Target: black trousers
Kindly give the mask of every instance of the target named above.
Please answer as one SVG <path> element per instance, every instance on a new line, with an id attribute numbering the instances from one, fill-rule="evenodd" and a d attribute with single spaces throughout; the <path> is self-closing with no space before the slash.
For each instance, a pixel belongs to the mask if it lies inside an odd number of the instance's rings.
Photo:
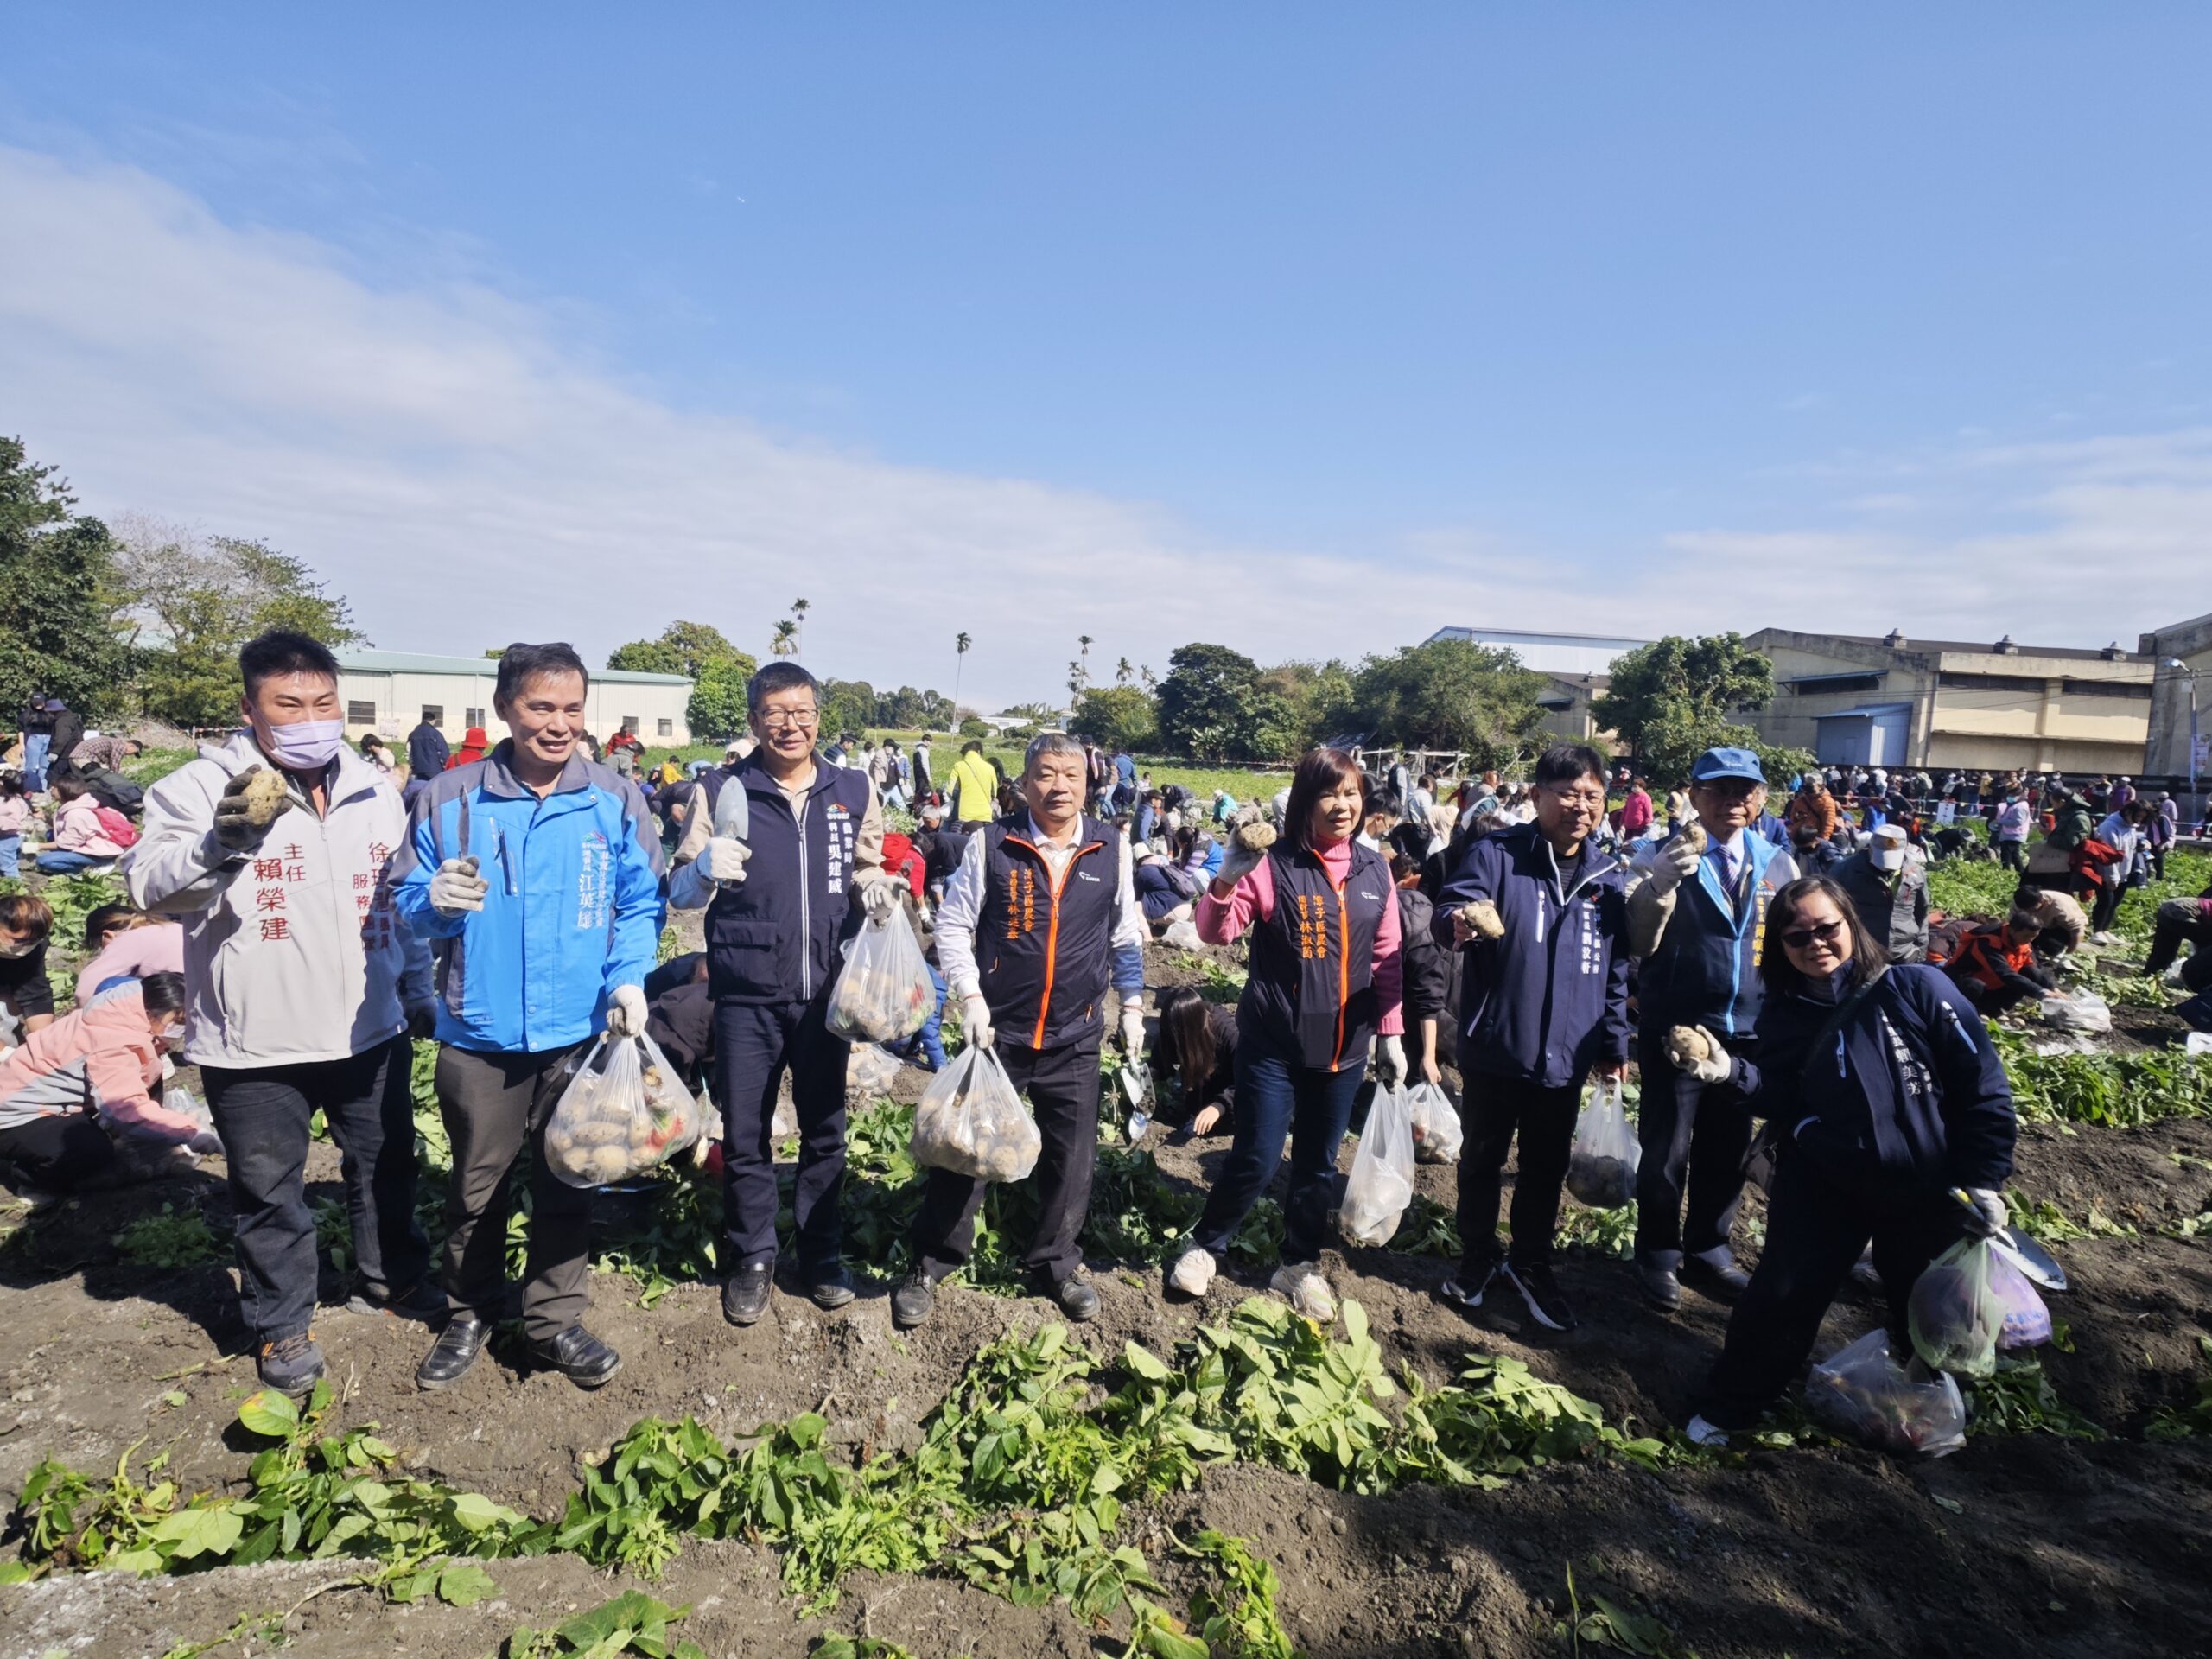
<path id="1" fill-rule="evenodd" d="M 1953 982 L 1976 1010 L 1986 1018 L 1993 1018 L 2008 1011 L 2032 995 L 2040 995 L 2040 988 L 2024 988 L 2005 985 L 1992 988 L 1977 981 L 1958 980 Z"/>
<path id="2" fill-rule="evenodd" d="M 41 1116 L 0 1131 L 0 1166 L 6 1166 L 20 1181 L 46 1192 L 67 1192 L 116 1167 L 116 1147 L 95 1117 L 80 1110 Z"/>
<path id="3" fill-rule="evenodd" d="M 1080 1041 L 1041 1050 L 1025 1047 L 1001 1038 L 996 1046 L 1014 1086 L 1028 1100 L 1039 1130 L 1042 1147 L 1033 1176 L 1039 1203 L 1034 1234 L 1021 1258 L 1033 1282 L 1058 1284 L 1082 1265 L 1079 1236 L 1087 1215 L 1096 1159 L 1098 1111 L 1101 1094 L 1100 1038 L 1096 1033 Z M 988 1184 L 944 1169 L 931 1168 L 912 1237 L 917 1263 L 933 1282 L 965 1264 L 972 1252 L 975 1221 Z"/>
<path id="4" fill-rule="evenodd" d="M 1673 1067 L 1665 1052 L 1662 1027 L 1655 1023 L 1647 1029 L 1637 1054 L 1643 1086 L 1639 1119 L 1641 1160 L 1637 1179 L 1638 1217 L 1636 1245 L 1639 1255 L 1676 1266 L 1685 1248 L 1694 1255 L 1726 1245 L 1743 1195 L 1743 1165 L 1753 1135 L 1748 1097 L 1732 1084 L 1705 1084 Z"/>
<path id="5" fill-rule="evenodd" d="M 2126 889 L 2117 873 L 2120 867 L 2115 865 L 2106 868 L 2103 884 L 2096 889 L 2091 912 L 2092 932 L 2109 931 Z"/>
<path id="6" fill-rule="evenodd" d="M 1516 1262 L 1535 1265 L 1550 1259 L 1584 1079 L 1554 1089 L 1471 1070 L 1464 1048 L 1461 1056 L 1466 1137 L 1459 1169 L 1457 1218 L 1463 1242 L 1462 1271 L 1478 1281 L 1498 1258 L 1496 1231 L 1501 1200 L 1503 1166 L 1517 1133 L 1520 1147 L 1511 1210 L 1510 1256 Z"/>
<path id="7" fill-rule="evenodd" d="M 1965 1211 L 1948 1196 L 1875 1171 L 1846 1172 L 1789 1142 L 1780 1154 L 1769 1207 L 1767 1237 L 1751 1280 L 1732 1314 L 1723 1352 L 1709 1379 L 1700 1413 L 1718 1427 L 1738 1429 L 1751 1427 L 1806 1364 L 1827 1309 L 1871 1239 L 1874 1262 L 1888 1299 L 1892 1354 L 1901 1360 L 1910 1352 L 1904 1319 L 1912 1287 L 1933 1258 L 1965 1235 Z"/>
<path id="8" fill-rule="evenodd" d="M 2183 919 L 2165 913 L 2163 905 L 2155 918 L 2152 942 L 2143 970 L 2145 976 L 2154 976 L 2164 973 L 2177 957 L 2183 943 L 2191 944 L 2193 956 L 2212 951 L 2212 930 L 2194 918 Z"/>
<path id="9" fill-rule="evenodd" d="M 760 1005 L 720 1000 L 715 1008 L 716 1094 L 724 1115 L 724 1203 L 729 1268 L 776 1262 L 779 1197 L 773 1165 L 772 1122 L 777 1096 L 786 1069 L 791 1075 L 800 1143 L 794 1202 L 795 1247 L 802 1275 L 827 1277 L 842 1265 L 842 1223 L 839 1208 L 846 1168 L 846 1070 L 851 1046 L 826 1031 L 827 994 L 810 1001 Z"/>
<path id="10" fill-rule="evenodd" d="M 314 1112 L 320 1108 L 340 1151 L 353 1249 L 362 1280 L 398 1289 L 415 1285 L 429 1269 L 429 1244 L 414 1216 L 416 1181 L 408 1039 L 399 1037 L 345 1059 L 253 1068 L 200 1068 L 213 1124 L 223 1143 L 235 1214 L 242 1314 L 258 1342 L 271 1343 L 308 1332 L 315 1305 L 318 1274 L 315 1225 L 302 1179 Z"/>
<path id="11" fill-rule="evenodd" d="M 448 1046 L 439 1051 L 435 1084 L 454 1155 L 444 1250 L 444 1283 L 454 1309 L 491 1323 L 502 1317 L 506 1301 L 506 1237 L 511 1205 L 511 1172 L 526 1143 L 531 1152 L 531 1213 L 523 1310 L 526 1334 L 533 1340 L 549 1340 L 581 1320 L 589 1306 L 588 1281 L 590 1193 L 559 1179 L 546 1162 L 543 1137 L 558 1096 L 545 1083 L 573 1051 L 573 1046 L 537 1053 L 478 1052 Z"/>
<path id="12" fill-rule="evenodd" d="M 1997 848 L 2001 867 L 2006 869 L 2017 871 L 2024 869 L 2024 842 L 2015 840 L 2005 839 L 1998 842 Z"/>

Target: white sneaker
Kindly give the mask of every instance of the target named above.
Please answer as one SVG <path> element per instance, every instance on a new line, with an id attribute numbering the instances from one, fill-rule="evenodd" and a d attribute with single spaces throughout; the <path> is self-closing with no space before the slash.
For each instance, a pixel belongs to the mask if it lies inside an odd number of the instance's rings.
<path id="1" fill-rule="evenodd" d="M 1694 1445 L 1709 1447 L 1726 1447 L 1730 1442 L 1729 1432 L 1711 1424 L 1700 1415 L 1694 1415 L 1686 1427 L 1685 1434 Z"/>
<path id="2" fill-rule="evenodd" d="M 1211 1253 L 1203 1249 L 1193 1247 L 1186 1251 L 1174 1264 L 1168 1274 L 1167 1282 L 1171 1287 L 1187 1296 L 1198 1298 L 1206 1295 L 1216 1275 L 1217 1264 Z"/>
<path id="3" fill-rule="evenodd" d="M 1315 1262 L 1284 1263 L 1271 1278 L 1270 1289 L 1285 1298 L 1297 1313 L 1325 1326 L 1334 1321 L 1337 1310 L 1333 1292 Z"/>

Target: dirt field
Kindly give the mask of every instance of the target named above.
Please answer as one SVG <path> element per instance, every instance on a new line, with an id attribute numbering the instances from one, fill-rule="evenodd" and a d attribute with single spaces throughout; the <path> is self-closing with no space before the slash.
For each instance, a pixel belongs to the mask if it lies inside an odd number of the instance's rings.
<path id="1" fill-rule="evenodd" d="M 1383 1498 L 1345 1495 L 1269 1469 L 1230 1464 L 1124 1520 L 1179 1611 L 1190 1588 L 1166 1541 L 1206 1526 L 1248 1538 L 1281 1573 L 1281 1611 L 1294 1640 L 1311 1656 L 1554 1654 L 1571 1568 L 1579 1588 L 1662 1620 L 1681 1652 L 1720 1656 L 1945 1654 L 2160 1655 L 2212 1651 L 2212 1440 L 2145 1441 L 2152 1412 L 2186 1402 L 2204 1371 L 2197 1338 L 2212 1332 L 2212 1264 L 2202 1243 L 2158 1234 L 2212 1210 L 2212 1120 L 2126 1131 L 2031 1126 L 2024 1134 L 2017 1190 L 2113 1234 L 2055 1245 L 2076 1287 L 2051 1303 L 2071 1347 L 2043 1353 L 2056 1393 L 2110 1438 L 1981 1434 L 1948 1459 L 1910 1461 L 1823 1440 L 1656 1471 L 1599 1459 L 1538 1471 L 1489 1492 L 1409 1488 Z M 905 1446 L 979 1345 L 1046 1317 L 1041 1303 L 950 1288 L 922 1331 L 894 1334 L 881 1286 L 834 1315 L 779 1291 L 770 1319 L 744 1332 L 722 1322 L 714 1286 L 685 1283 L 646 1310 L 626 1278 L 596 1275 L 594 1325 L 626 1356 L 622 1375 L 598 1394 L 488 1362 L 447 1395 L 417 1393 L 410 1374 L 429 1338 L 420 1327 L 325 1306 L 317 1324 L 349 1425 L 374 1421 L 410 1468 L 539 1516 L 556 1514 L 588 1460 L 642 1416 L 693 1414 L 725 1438 L 804 1410 L 822 1411 L 840 1448 Z M 129 1446 L 168 1451 L 168 1475 L 194 1491 L 240 1482 L 251 1453 L 232 1421 L 252 1382 L 227 1264 L 156 1272 L 119 1264 L 109 1238 L 125 1220 L 172 1203 L 228 1231 L 225 1189 L 208 1175 L 85 1198 L 47 1212 L 0 1260 L 9 1344 L 0 1431 L 0 1488 L 12 1495 L 41 1457 L 110 1471 Z M 474 1606 L 392 1605 L 355 1588 L 311 1599 L 285 1625 L 287 1655 L 482 1656 L 518 1623 L 550 1624 L 632 1585 L 696 1610 L 683 1631 L 711 1655 L 801 1656 L 832 1629 L 896 1640 L 925 1658 L 1120 1654 L 1126 1635 L 1087 1630 L 1064 1605 L 1025 1610 L 947 1578 L 855 1574 L 835 1610 L 810 1620 L 779 1587 L 772 1550 L 691 1539 L 658 1583 L 609 1577 L 568 1554 L 491 1563 L 499 1594 Z M 1692 1290 L 1675 1318 L 1646 1310 L 1623 1262 L 1579 1250 L 1561 1268 L 1583 1328 L 1558 1339 L 1499 1313 L 1476 1322 L 1434 1300 L 1445 1259 L 1358 1249 L 1327 1260 L 1339 1292 L 1362 1302 L 1389 1361 L 1441 1383 L 1471 1351 L 1506 1353 L 1646 1431 L 1680 1423 L 1724 1333 L 1726 1309 Z M 240 1617 L 287 1609 L 353 1567 L 276 1563 L 171 1578 L 64 1575 L 0 1591 L 0 1659 L 64 1653 L 124 1659 L 221 1637 Z M 1160 1355 L 1265 1285 L 1263 1269 L 1228 1269 L 1203 1306 L 1163 1302 L 1159 1272 L 1096 1262 L 1104 1314 L 1083 1338 L 1109 1360 L 1132 1338 Z M 1166 1176 L 1197 1187 L 1227 1147 L 1220 1140 L 1161 1150 Z M 1877 1306 L 1855 1289 L 1831 1313 L 1827 1346 L 1876 1323 Z M 318 1144 L 309 1172 L 317 1197 L 337 1194 L 335 1153 Z M 1424 1166 L 1421 1191 L 1449 1207 L 1454 1172 Z M 1192 960 L 1162 956 L 1154 985 L 1199 977 Z M 1763 1220 L 1755 1198 L 1745 1217 L 1742 1252 L 1755 1257 Z M 255 1634 L 221 1653 L 271 1651 Z"/>

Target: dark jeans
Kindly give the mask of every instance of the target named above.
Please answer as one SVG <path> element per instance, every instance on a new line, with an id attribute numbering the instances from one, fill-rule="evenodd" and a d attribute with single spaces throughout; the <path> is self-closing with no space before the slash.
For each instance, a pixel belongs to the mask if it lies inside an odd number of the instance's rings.
<path id="1" fill-rule="evenodd" d="M 772 1157 L 772 1127 L 779 1087 L 786 1068 L 791 1074 L 800 1142 L 794 1203 L 796 1247 L 803 1275 L 827 1275 L 841 1264 L 842 1226 L 839 1207 L 846 1166 L 846 1070 L 850 1046 L 825 1029 L 826 996 L 814 1001 L 764 1005 L 718 1001 L 715 1014 L 716 1090 L 724 1115 L 724 1197 L 729 1268 L 776 1261 L 779 1198 Z"/>
<path id="2" fill-rule="evenodd" d="M 1643 1084 L 1638 1131 L 1642 1154 L 1637 1179 L 1638 1217 L 1636 1246 L 1640 1256 L 1675 1267 L 1684 1250 L 1698 1254 L 1726 1245 L 1743 1193 L 1743 1163 L 1751 1141 L 1752 1128 L 1747 1097 L 1732 1084 L 1705 1084 L 1675 1069 L 1665 1054 L 1662 1025 L 1653 1022 L 1648 1028 L 1637 1055 Z"/>
<path id="3" fill-rule="evenodd" d="M 453 1310 L 492 1323 L 503 1316 L 507 1299 L 506 1244 L 514 1165 L 527 1144 L 530 1153 L 531 1211 L 524 1306 L 525 1332 L 533 1340 L 547 1340 L 581 1321 L 589 1305 L 587 1281 L 590 1194 L 555 1176 L 543 1156 L 543 1133 L 560 1091 L 544 1087 L 575 1046 L 535 1053 L 480 1052 L 447 1046 L 439 1050 L 435 1084 L 454 1157 L 443 1258 L 445 1286 Z"/>
<path id="4" fill-rule="evenodd" d="M 1984 1018 L 1993 1018 L 2010 1010 L 2031 995 L 2041 995 L 2041 988 L 2024 988 L 2005 985 L 1992 988 L 1977 981 L 1955 980 L 1954 985 Z"/>
<path id="5" fill-rule="evenodd" d="M 1824 1315 L 1871 1238 L 1875 1266 L 1889 1302 L 1892 1355 L 1901 1362 L 1910 1353 L 1904 1315 L 1912 1287 L 1932 1259 L 1964 1235 L 1964 1211 L 1944 1193 L 1904 1185 L 1895 1175 L 1840 1170 L 1793 1144 L 1783 1145 L 1768 1208 L 1768 1234 L 1756 1269 L 1730 1320 L 1723 1354 L 1712 1373 L 1700 1412 L 1714 1426 L 1736 1430 L 1751 1427 L 1803 1367 L 1816 1340 Z"/>
<path id="6" fill-rule="evenodd" d="M 1501 1174 L 1510 1147 L 1518 1134 L 1519 1151 L 1510 1218 L 1510 1258 L 1534 1266 L 1550 1260 L 1583 1081 L 1550 1089 L 1523 1080 L 1494 1077 L 1471 1069 L 1463 1048 L 1459 1066 L 1465 1084 L 1464 1104 L 1466 1134 L 1458 1179 L 1458 1224 L 1463 1241 L 1462 1268 L 1479 1281 L 1498 1257 L 1496 1231 L 1501 1199 Z"/>
<path id="7" fill-rule="evenodd" d="M 1341 1070 L 1333 1072 L 1305 1066 L 1249 1039 L 1239 1043 L 1235 1062 L 1236 1100 L 1232 1147 L 1192 1235 L 1193 1244 L 1221 1256 L 1281 1164 L 1286 1135 L 1292 1141 L 1291 1169 L 1285 1204 L 1286 1234 L 1281 1259 L 1287 1263 L 1316 1262 L 1325 1240 L 1328 1212 L 1338 1202 L 1337 1154 L 1365 1069 L 1364 1055 L 1347 1056 Z"/>
<path id="8" fill-rule="evenodd" d="M 2185 942 L 2192 945 L 2192 958 L 2212 951 L 2212 930 L 2193 918 L 2183 920 L 2160 912 L 2156 918 L 2152 944 L 2143 970 L 2146 977 L 2163 974 L 2178 957 L 2180 946 Z"/>
<path id="9" fill-rule="evenodd" d="M 71 1111 L 54 1115 L 41 1116 L 0 1131 L 0 1165 L 10 1168 L 20 1181 L 48 1192 L 67 1192 L 115 1168 L 115 1147 L 94 1117 L 85 1112 Z"/>
<path id="10" fill-rule="evenodd" d="M 2024 868 L 2024 843 L 2018 840 L 2005 839 L 1998 842 L 1997 846 L 2001 868 L 2017 871 Z"/>
<path id="11" fill-rule="evenodd" d="M 429 1244 L 415 1217 L 416 1173 L 409 1080 L 410 1048 L 403 1036 L 346 1059 L 253 1068 L 201 1067 L 213 1123 L 224 1145 L 234 1211 L 243 1317 L 259 1343 L 279 1341 L 308 1332 L 315 1303 L 317 1269 L 315 1228 L 304 1191 L 303 1172 L 310 1139 L 309 1119 L 319 1108 L 339 1148 L 354 1255 L 363 1281 L 402 1290 L 420 1281 L 429 1268 Z"/>
<path id="12" fill-rule="evenodd" d="M 1083 1265 L 1078 1238 L 1087 1214 L 1096 1165 L 1101 1084 L 1099 1037 L 1095 1034 L 1080 1042 L 1040 1050 L 999 1039 L 997 1049 L 1014 1088 L 1028 1100 L 1040 1133 L 1043 1147 L 1033 1177 L 1039 1202 L 1034 1234 L 1021 1259 L 1033 1282 L 1056 1285 Z M 940 1168 L 931 1168 L 912 1236 L 917 1262 L 933 1281 L 965 1264 L 972 1250 L 975 1220 L 988 1184 Z"/>
<path id="13" fill-rule="evenodd" d="M 2115 865 L 2106 868 L 2103 884 L 2096 889 L 2091 912 L 2091 928 L 2093 932 L 2109 931 L 2126 888 L 2118 873 L 2122 867 Z"/>

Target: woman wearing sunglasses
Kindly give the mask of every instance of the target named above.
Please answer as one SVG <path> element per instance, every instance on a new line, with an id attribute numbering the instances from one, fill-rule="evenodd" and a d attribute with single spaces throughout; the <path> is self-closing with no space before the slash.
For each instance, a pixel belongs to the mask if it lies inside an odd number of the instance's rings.
<path id="1" fill-rule="evenodd" d="M 1905 1355 L 1904 1312 L 1914 1283 L 1932 1259 L 1962 1236 L 1993 1236 L 2006 1222 L 2000 1189 L 2011 1172 L 2017 1124 L 2005 1074 L 1979 1016 L 1940 968 L 1887 963 L 1844 891 L 1827 877 L 1806 877 L 1784 887 L 1769 907 L 1759 972 L 1766 992 L 1756 1033 L 1755 1062 L 1732 1057 L 1705 1031 L 1676 1027 L 1666 1038 L 1684 1069 L 1744 1087 L 1780 1135 L 1764 1249 L 1730 1322 L 1725 1348 L 1688 1433 L 1700 1444 L 1724 1443 L 1729 1432 L 1750 1428 L 1808 1359 L 1826 1313 L 1868 1242 L 1890 1301 L 1892 1353 Z M 1971 1209 L 1948 1196 L 1955 1187 L 1968 1192 Z"/>

